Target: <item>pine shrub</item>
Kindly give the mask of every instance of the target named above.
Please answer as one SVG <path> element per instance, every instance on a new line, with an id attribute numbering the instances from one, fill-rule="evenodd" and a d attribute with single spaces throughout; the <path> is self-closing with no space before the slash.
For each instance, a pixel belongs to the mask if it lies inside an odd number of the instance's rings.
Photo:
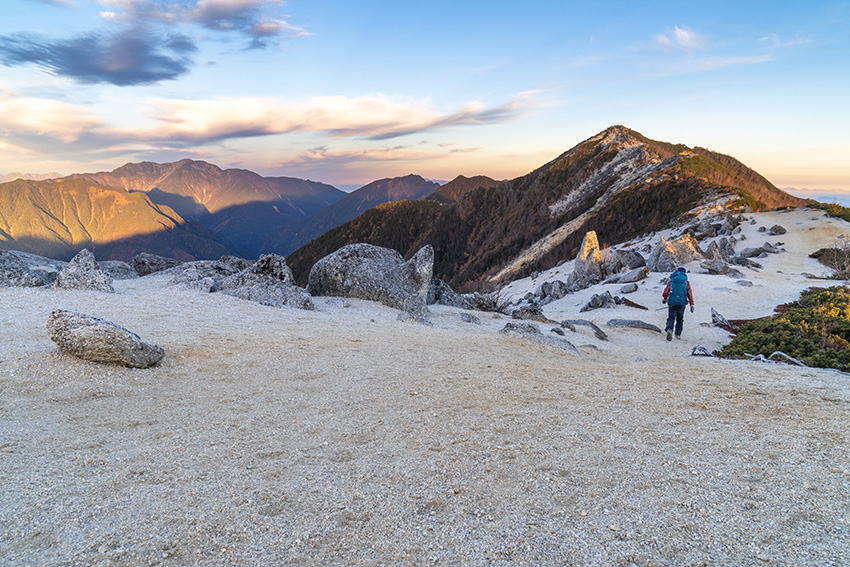
<path id="1" fill-rule="evenodd" d="M 753 321 L 742 326 L 734 339 L 717 353 L 722 356 L 741 357 L 748 354 L 769 356 L 776 351 L 780 351 L 813 367 L 833 368 L 850 373 L 850 289 L 842 285 L 825 289 L 811 289 L 802 293 L 799 300 L 787 305 L 787 311 L 769 318 Z"/>

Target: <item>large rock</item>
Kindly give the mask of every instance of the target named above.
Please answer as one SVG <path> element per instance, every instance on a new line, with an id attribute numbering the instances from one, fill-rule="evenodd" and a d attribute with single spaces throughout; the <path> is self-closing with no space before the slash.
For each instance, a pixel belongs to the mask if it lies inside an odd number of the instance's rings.
<path id="1" fill-rule="evenodd" d="M 617 279 L 617 283 L 625 284 L 626 283 L 634 283 L 640 281 L 644 279 L 649 276 L 650 271 L 648 267 L 644 266 L 642 267 L 636 268 L 629 272 L 621 276 Z"/>
<path id="2" fill-rule="evenodd" d="M 101 261 L 99 264 L 102 270 L 115 280 L 119 280 L 134 279 L 139 277 L 138 273 L 126 262 L 113 260 Z"/>
<path id="3" fill-rule="evenodd" d="M 671 272 L 684 265 L 692 261 L 703 259 L 703 255 L 695 238 L 689 234 L 686 234 L 681 237 L 672 241 L 668 241 L 662 237 L 653 249 L 651 255 L 647 261 L 647 265 L 652 272 Z"/>
<path id="4" fill-rule="evenodd" d="M 53 285 L 59 289 L 92 290 L 113 293 L 112 277 L 101 269 L 94 256 L 88 249 L 83 249 L 60 271 Z"/>
<path id="5" fill-rule="evenodd" d="M 421 316 L 427 314 L 426 300 L 429 284 L 432 278 L 434 253 L 432 246 L 425 246 L 407 262 L 394 250 L 361 243 L 346 246 L 319 260 L 310 271 L 307 290 L 313 295 L 349 297 L 381 302 L 385 305 Z"/>
<path id="6" fill-rule="evenodd" d="M 616 250 L 614 254 L 618 257 L 623 266 L 631 270 L 645 266 L 647 261 L 645 259 L 638 251 L 626 249 Z"/>
<path id="7" fill-rule="evenodd" d="M 579 253 L 575 259 L 574 268 L 566 283 L 569 291 L 577 291 L 599 282 L 603 279 L 603 259 L 595 231 L 588 231 L 583 240 Z"/>
<path id="8" fill-rule="evenodd" d="M 661 329 L 655 325 L 639 320 L 611 319 L 605 324 L 610 327 L 631 328 L 644 329 L 660 333 L 662 333 Z"/>
<path id="9" fill-rule="evenodd" d="M 769 229 L 769 234 L 772 235 L 781 235 L 786 233 L 786 229 L 780 225 L 776 224 Z"/>
<path id="10" fill-rule="evenodd" d="M 600 294 L 594 294 L 590 299 L 587 304 L 580 309 L 581 312 L 602 308 L 609 308 L 616 307 L 617 304 L 615 299 L 608 290 Z"/>
<path id="11" fill-rule="evenodd" d="M 493 311 L 497 309 L 496 300 L 489 296 L 477 292 L 465 294 L 459 294 L 454 291 L 449 284 L 440 279 L 434 278 L 430 282 L 426 299 L 427 305 L 439 304 L 463 309 Z"/>
<path id="12" fill-rule="evenodd" d="M 286 263 L 285 258 L 276 254 L 265 254 L 252 264 L 245 262 L 249 265 L 237 273 L 230 275 L 219 281 L 213 286 L 213 291 L 234 290 L 240 288 L 253 286 L 261 283 L 272 284 L 294 284 L 293 273 Z M 243 264 L 231 262 L 224 262 L 224 257 L 219 262 L 225 267 L 235 268 Z"/>
<path id="13" fill-rule="evenodd" d="M 120 365 L 133 368 L 147 368 L 159 362 L 164 357 L 164 351 L 161 347 L 144 342 L 135 334 L 110 322 L 91 316 L 63 310 L 57 310 L 52 312 L 47 321 L 48 334 L 61 351 L 88 361 Z"/>
<path id="14" fill-rule="evenodd" d="M 570 292 L 566 283 L 560 280 L 554 280 L 552 281 L 544 282 L 535 294 L 539 297 L 539 304 L 546 304 L 564 297 Z"/>
<path id="15" fill-rule="evenodd" d="M 139 276 L 144 276 L 171 268 L 180 265 L 181 261 L 171 258 L 167 258 L 153 254 L 143 252 L 138 254 L 130 261 L 130 266 L 136 271 Z"/>
<path id="16" fill-rule="evenodd" d="M 64 267 L 65 263 L 56 261 L 26 253 L 14 251 L 0 251 L 0 287 L 37 287 L 47 285 L 54 282 L 60 270 Z"/>

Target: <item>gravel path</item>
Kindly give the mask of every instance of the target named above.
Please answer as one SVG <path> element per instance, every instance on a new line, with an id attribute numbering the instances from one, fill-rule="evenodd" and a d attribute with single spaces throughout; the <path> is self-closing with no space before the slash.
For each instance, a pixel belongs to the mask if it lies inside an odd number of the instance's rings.
<path id="1" fill-rule="evenodd" d="M 435 309 L 434 326 L 397 322 L 396 311 L 367 302 L 318 299 L 316 312 L 268 308 L 226 296 L 176 290 L 154 276 L 120 283 L 117 294 L 0 288 L 0 566 L 142 565 L 579 565 L 584 566 L 793 565 L 850 565 L 850 378 L 830 371 L 689 357 L 690 345 L 667 344 L 659 335 L 631 329 L 608 329 L 610 343 L 599 343 L 590 334 L 568 334 L 580 355 L 495 333 L 506 321 L 481 313 L 482 326 L 462 322 L 453 309 Z M 135 370 L 95 365 L 58 354 L 44 329 L 48 313 L 60 307 L 108 319 L 165 348 L 167 357 L 154 369 Z"/>

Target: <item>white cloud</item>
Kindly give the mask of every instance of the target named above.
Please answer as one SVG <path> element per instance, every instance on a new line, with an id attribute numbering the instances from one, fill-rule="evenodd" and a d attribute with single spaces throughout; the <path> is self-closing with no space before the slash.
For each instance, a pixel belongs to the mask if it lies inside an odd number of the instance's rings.
<path id="1" fill-rule="evenodd" d="M 681 27 L 675 26 L 672 31 L 665 34 L 657 35 L 656 40 L 657 44 L 666 49 L 691 52 L 701 47 L 703 42 L 702 37 L 688 27 Z"/>
<path id="2" fill-rule="evenodd" d="M 131 134 L 150 141 L 168 141 L 195 144 L 233 138 L 242 138 L 298 132 L 323 132 L 338 137 L 353 137 L 375 139 L 385 139 L 457 125 L 480 125 L 506 121 L 533 105 L 534 93 L 523 93 L 506 104 L 489 107 L 477 102 L 468 103 L 464 108 L 451 112 L 442 112 L 436 109 L 426 100 L 417 100 L 378 94 L 357 97 L 335 96 L 317 97 L 305 102 L 280 101 L 268 98 L 236 98 L 205 100 L 169 100 L 153 101 L 152 105 L 157 109 L 154 117 L 161 125 L 144 131 L 136 131 Z"/>
<path id="3" fill-rule="evenodd" d="M 7 91 L 0 91 L 0 131 L 8 138 L 21 138 L 33 136 L 51 138 L 67 144 L 78 140 L 87 133 L 102 126 L 101 122 L 84 109 L 77 105 L 54 100 L 24 97 L 19 97 L 14 93 Z"/>

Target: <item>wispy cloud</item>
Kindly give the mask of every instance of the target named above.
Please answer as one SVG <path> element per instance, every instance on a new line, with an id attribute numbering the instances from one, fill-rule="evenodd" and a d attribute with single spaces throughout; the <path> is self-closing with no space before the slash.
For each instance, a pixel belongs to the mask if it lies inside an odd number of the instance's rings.
<path id="1" fill-rule="evenodd" d="M 106 20 L 131 22 L 138 25 L 148 25 L 154 22 L 167 25 L 185 25 L 193 23 L 207 29 L 223 32 L 236 32 L 247 36 L 252 47 L 265 47 L 274 38 L 292 38 L 307 34 L 304 30 L 287 23 L 277 9 L 284 4 L 278 0 L 197 0 L 179 3 L 173 1 L 153 0 L 100 0 L 102 5 L 112 10 L 101 12 L 102 17 Z"/>
<path id="2" fill-rule="evenodd" d="M 52 139 L 59 143 L 70 144 L 79 140 L 88 132 L 103 127 L 103 123 L 84 109 L 77 105 L 55 100 L 21 97 L 10 91 L 0 91 L 0 131 L 4 132 L 4 138 L 11 140 L 18 140 L 17 145 L 22 146 L 21 142 L 27 138 L 37 138 Z"/>
<path id="3" fill-rule="evenodd" d="M 507 121 L 534 105 L 533 93 L 523 93 L 507 103 L 494 106 L 486 106 L 480 103 L 470 103 L 460 110 L 444 112 L 435 109 L 425 100 L 413 100 L 379 94 L 356 97 L 335 96 L 317 97 L 306 102 L 291 102 L 268 99 L 167 100 L 153 101 L 157 111 L 154 117 L 161 125 L 148 130 L 133 132 L 136 136 L 152 141 L 167 141 L 173 143 L 196 144 L 235 138 L 242 138 L 301 132 L 323 132 L 333 136 L 382 140 L 454 126 L 491 124 Z"/>
<path id="4" fill-rule="evenodd" d="M 680 27 L 676 26 L 672 30 L 660 35 L 656 36 L 656 44 L 667 50 L 691 52 L 701 47 L 703 43 L 702 37 L 687 26 Z"/>

